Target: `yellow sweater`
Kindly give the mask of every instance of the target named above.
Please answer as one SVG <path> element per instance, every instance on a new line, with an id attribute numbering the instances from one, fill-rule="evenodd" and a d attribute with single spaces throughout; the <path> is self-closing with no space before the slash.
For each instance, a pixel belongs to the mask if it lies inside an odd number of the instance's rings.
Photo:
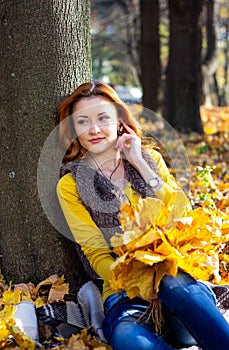
<path id="1" fill-rule="evenodd" d="M 92 219 L 89 213 L 81 201 L 74 178 L 69 172 L 59 180 L 57 187 L 57 193 L 61 207 L 71 231 L 77 243 L 79 243 L 87 258 L 91 266 L 104 281 L 103 290 L 103 300 L 113 293 L 110 287 L 110 267 L 114 260 L 111 254 L 111 250 L 108 246 L 102 233 Z M 177 185 L 173 177 L 166 166 L 163 159 L 159 153 L 153 150 L 152 155 L 158 166 L 158 173 L 164 181 L 164 185 L 155 195 L 166 204 L 168 203 L 172 195 L 175 191 L 179 198 L 182 197 L 182 201 L 184 204 L 182 208 L 176 207 L 174 216 L 177 217 L 183 214 L 186 209 L 191 208 L 188 200 L 181 189 Z M 124 191 L 132 204 L 136 203 L 139 197 L 132 189 L 130 184 L 128 184 Z"/>

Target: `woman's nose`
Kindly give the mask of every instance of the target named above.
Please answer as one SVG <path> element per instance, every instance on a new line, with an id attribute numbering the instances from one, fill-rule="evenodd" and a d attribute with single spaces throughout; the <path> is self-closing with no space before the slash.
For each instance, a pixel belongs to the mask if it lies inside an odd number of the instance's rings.
<path id="1" fill-rule="evenodd" d="M 94 134 L 96 134 L 100 132 L 101 130 L 98 124 L 96 123 L 91 123 L 89 131 L 89 133 Z"/>

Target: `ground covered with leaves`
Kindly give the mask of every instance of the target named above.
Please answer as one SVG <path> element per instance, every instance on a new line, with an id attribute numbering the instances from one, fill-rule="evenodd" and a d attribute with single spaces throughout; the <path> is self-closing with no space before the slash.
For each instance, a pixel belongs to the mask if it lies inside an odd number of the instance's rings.
<path id="1" fill-rule="evenodd" d="M 131 296 L 140 294 L 146 298 L 152 298 L 157 289 L 161 279 L 165 273 L 175 274 L 178 266 L 198 278 L 220 284 L 229 284 L 229 278 L 229 137 L 229 108 L 206 108 L 202 107 L 201 112 L 204 125 L 205 135 L 199 135 L 194 133 L 187 135 L 180 135 L 186 150 L 190 164 L 190 173 L 179 179 L 181 185 L 191 200 L 193 211 L 179 220 L 176 227 L 169 231 L 165 229 L 165 218 L 170 214 L 169 207 L 160 208 L 160 214 L 156 209 L 158 205 L 154 199 L 143 201 L 136 208 L 122 208 L 120 219 L 125 232 L 124 237 L 115 237 L 120 240 L 116 250 L 119 255 L 119 261 L 114 264 L 112 282 L 116 289 L 125 287 Z M 69 292 L 69 286 L 63 277 L 51 276 L 35 286 L 31 283 L 26 284 L 6 285 L 3 276 L 0 276 L 0 349 L 34 349 L 35 347 L 59 349 L 79 349 L 83 350 L 92 349 L 102 350 L 111 349 L 108 345 L 102 343 L 90 334 L 90 330 L 86 329 L 68 339 L 63 339 L 56 334 L 52 334 L 51 329 L 39 323 L 39 331 L 41 336 L 41 345 L 35 345 L 31 338 L 21 331 L 20 326 L 15 324 L 14 314 L 17 304 L 24 300 L 28 300 L 38 307 L 54 302 L 63 301 Z M 135 274 L 138 268 L 141 276 L 145 276 L 143 281 L 137 278 L 131 280 L 131 271 L 123 272 L 126 268 L 130 270 L 130 265 Z M 155 207 L 153 224 L 146 218 L 151 211 L 152 206 Z M 171 170 L 176 177 L 176 168 Z M 155 274 L 152 282 L 152 270 Z M 148 213 L 145 217 L 142 213 Z"/>

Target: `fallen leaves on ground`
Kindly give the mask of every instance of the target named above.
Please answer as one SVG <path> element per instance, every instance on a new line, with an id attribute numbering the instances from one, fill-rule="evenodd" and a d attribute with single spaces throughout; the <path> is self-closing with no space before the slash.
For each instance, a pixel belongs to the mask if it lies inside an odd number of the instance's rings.
<path id="1" fill-rule="evenodd" d="M 12 287 L 6 284 L 2 275 L 0 273 L 0 289 L 1 293 L 0 302 L 0 349 L 12 349 L 17 350 L 24 349 L 31 350 L 41 348 L 50 348 L 57 350 L 61 349 L 96 350 L 111 350 L 110 346 L 103 343 L 90 334 L 87 329 L 76 335 L 72 335 L 69 339 L 64 339 L 56 335 L 52 335 L 49 340 L 45 341 L 45 345 L 36 343 L 26 334 L 22 331 L 21 327 L 17 326 L 14 316 L 14 314 L 17 309 L 18 304 L 22 301 L 33 303 L 34 307 L 39 307 L 49 303 L 63 301 L 65 296 L 69 294 L 69 284 L 65 283 L 64 276 L 51 275 L 45 280 L 40 282 L 36 287 L 30 282 L 26 284 L 24 283 L 17 284 Z M 47 327 L 44 324 L 43 327 Z"/>

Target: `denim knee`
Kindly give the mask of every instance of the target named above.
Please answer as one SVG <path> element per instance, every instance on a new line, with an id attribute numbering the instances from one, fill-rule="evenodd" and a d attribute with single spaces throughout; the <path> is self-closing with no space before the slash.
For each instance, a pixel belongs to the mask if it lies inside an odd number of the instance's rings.
<path id="1" fill-rule="evenodd" d="M 142 319 L 142 321 L 138 323 L 139 326 L 142 325 L 147 328 L 150 327 L 151 331 L 155 331 L 155 328 L 153 323 L 151 319 L 146 325 L 145 321 L 148 317 L 148 314 L 146 313 L 147 307 L 143 305 L 137 305 L 131 304 L 133 305 L 123 304 L 117 304 L 109 313 L 105 313 L 105 318 L 103 322 L 103 330 L 106 338 L 109 339 L 111 338 L 114 330 L 119 323 L 126 324 L 132 322 L 136 322 L 145 312 L 145 316 Z"/>
<path id="2" fill-rule="evenodd" d="M 161 301 L 165 303 L 165 304 L 169 303 L 171 305 L 177 306 L 181 302 L 186 299 L 187 296 L 192 299 L 198 298 L 198 294 L 199 295 L 206 298 L 206 301 L 216 304 L 215 294 L 208 285 L 200 281 L 197 281 L 187 274 L 188 273 L 178 272 L 177 276 L 175 277 L 168 275 L 164 277 L 161 283 L 160 288 L 158 295 Z"/>
<path id="3" fill-rule="evenodd" d="M 105 318 L 103 322 L 103 328 L 104 334 L 114 350 L 142 350 L 140 349 L 151 350 L 155 349 L 160 350 L 167 350 L 171 349 L 164 341 L 167 336 L 167 331 L 165 328 L 159 338 L 155 333 L 155 326 L 152 320 L 149 316 L 147 309 L 149 305 L 149 302 L 139 298 L 129 299 L 125 293 L 117 293 L 109 297 L 108 297 L 104 304 L 105 314 Z"/>
<path id="4" fill-rule="evenodd" d="M 117 323 L 113 330 L 112 335 L 110 339 L 110 344 L 114 350 L 143 350 L 141 349 L 148 350 L 169 350 L 172 348 L 167 344 L 151 330 L 135 322 L 127 317 L 125 317 Z"/>

